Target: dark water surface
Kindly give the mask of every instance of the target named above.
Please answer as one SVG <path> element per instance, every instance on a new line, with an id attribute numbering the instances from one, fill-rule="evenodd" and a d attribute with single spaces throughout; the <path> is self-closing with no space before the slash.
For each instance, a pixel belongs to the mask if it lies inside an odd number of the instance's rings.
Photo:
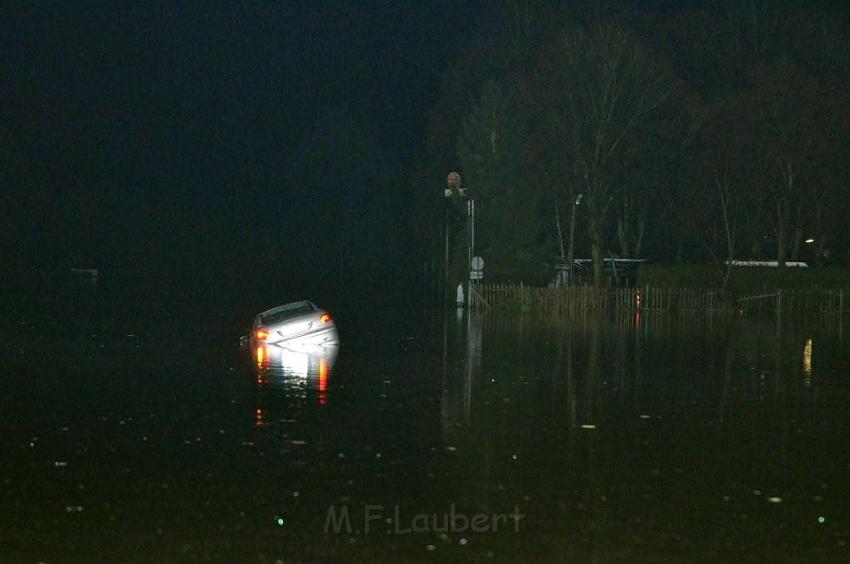
<path id="1" fill-rule="evenodd" d="M 593 320 L 517 314 L 480 314 L 469 317 L 450 314 L 420 314 L 394 324 L 381 320 L 340 327 L 342 346 L 336 351 L 288 352 L 281 369 L 264 367 L 267 359 L 238 349 L 234 335 L 211 324 L 13 323 L 2 329 L 0 389 L 0 562 L 247 562 L 350 561 L 783 562 L 850 562 L 850 358 L 845 331 L 837 319 L 725 321 L 702 316 L 668 315 Z"/>

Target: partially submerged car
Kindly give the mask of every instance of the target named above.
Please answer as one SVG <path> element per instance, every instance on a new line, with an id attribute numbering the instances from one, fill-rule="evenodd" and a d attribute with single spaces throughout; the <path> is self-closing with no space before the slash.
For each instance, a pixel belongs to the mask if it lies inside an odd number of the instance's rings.
<path id="1" fill-rule="evenodd" d="M 339 344 L 338 333 L 334 322 L 329 312 L 316 306 L 313 302 L 306 300 L 286 304 L 264 311 L 256 316 L 253 325 L 250 336 L 243 340 L 243 344 L 249 344 L 252 350 L 259 346 L 271 345 L 276 346 L 330 346 Z"/>

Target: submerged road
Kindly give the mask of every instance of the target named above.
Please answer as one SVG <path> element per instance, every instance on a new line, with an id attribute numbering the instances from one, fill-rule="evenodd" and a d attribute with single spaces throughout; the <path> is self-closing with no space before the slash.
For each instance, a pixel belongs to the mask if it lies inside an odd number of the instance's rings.
<path id="1" fill-rule="evenodd" d="M 168 324 L 16 324 L 6 328 L 1 351 L 0 562 L 275 562 L 337 560 L 368 561 L 589 561 L 606 562 L 837 561 L 848 557 L 850 534 L 850 354 L 844 329 L 835 321 L 740 320 L 730 325 L 702 316 L 633 317 L 602 320 L 494 313 L 473 316 L 425 314 L 398 324 L 342 326 L 339 350 L 293 350 L 272 366 L 264 355 L 238 350 L 237 337 L 212 326 L 188 333 Z"/>

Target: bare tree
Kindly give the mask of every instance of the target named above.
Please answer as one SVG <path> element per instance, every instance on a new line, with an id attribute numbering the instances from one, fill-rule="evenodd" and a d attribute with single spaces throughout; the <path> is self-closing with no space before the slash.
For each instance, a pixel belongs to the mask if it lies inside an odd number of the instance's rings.
<path id="1" fill-rule="evenodd" d="M 798 259 L 804 230 L 816 208 L 811 201 L 823 195 L 818 185 L 821 168 L 831 160 L 832 147 L 824 134 L 826 116 L 820 110 L 827 93 L 822 92 L 818 80 L 790 61 L 782 60 L 771 64 L 759 65 L 754 74 L 755 87 L 751 105 L 758 118 L 756 129 L 765 167 L 767 203 L 772 211 L 770 224 L 776 241 L 777 259 L 782 266 L 789 258 Z"/>
<path id="2" fill-rule="evenodd" d="M 597 26 L 590 29 L 568 32 L 550 47 L 549 62 L 541 69 L 541 82 L 547 94 L 543 108 L 550 160 L 558 161 L 568 183 L 573 186 L 572 192 L 585 194 L 584 212 L 593 261 L 594 283 L 602 286 L 606 223 L 620 187 L 627 182 L 630 161 L 648 141 L 638 134 L 669 99 L 675 87 L 675 79 L 665 64 L 619 26 Z"/>

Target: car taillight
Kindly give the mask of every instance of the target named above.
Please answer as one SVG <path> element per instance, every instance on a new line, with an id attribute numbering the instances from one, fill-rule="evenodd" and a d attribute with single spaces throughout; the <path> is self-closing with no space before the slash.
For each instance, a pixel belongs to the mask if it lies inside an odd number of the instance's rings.
<path id="1" fill-rule="evenodd" d="M 324 324 L 329 322 L 331 321 L 331 317 L 329 313 L 326 312 L 322 314 L 320 318 L 320 322 Z"/>
<path id="2" fill-rule="evenodd" d="M 260 329 L 256 331 L 256 336 L 258 340 L 266 340 L 269 336 L 269 332 L 264 329 Z"/>

